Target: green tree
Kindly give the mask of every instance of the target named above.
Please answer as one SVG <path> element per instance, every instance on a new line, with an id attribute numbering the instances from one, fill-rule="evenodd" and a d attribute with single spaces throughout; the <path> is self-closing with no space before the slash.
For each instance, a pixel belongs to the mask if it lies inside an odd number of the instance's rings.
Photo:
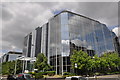
<path id="1" fill-rule="evenodd" d="M 91 62 L 89 61 L 91 58 L 88 54 L 82 51 L 83 50 L 77 51 L 75 50 L 73 53 L 73 54 L 70 59 L 72 66 L 73 69 L 75 69 L 79 70 L 80 74 L 84 73 L 83 74 L 89 73 L 87 72 L 92 68 L 90 66 L 92 65 L 88 62 Z M 75 64 L 77 64 L 77 67 L 75 67 Z"/>
<path id="2" fill-rule="evenodd" d="M 43 53 L 39 53 L 37 56 L 36 61 L 34 65 L 34 67 L 38 69 L 40 71 L 46 71 L 50 69 L 51 69 L 51 67 L 47 62 L 47 58 Z"/>
<path id="3" fill-rule="evenodd" d="M 3 76 L 5 74 L 14 74 L 15 68 L 15 61 L 10 61 L 8 62 L 3 62 L 2 65 L 2 72 Z M 18 60 L 17 63 L 16 68 L 16 72 L 19 73 L 22 71 L 22 64 L 20 60 Z"/>
<path id="4" fill-rule="evenodd" d="M 98 55 L 94 55 L 93 57 L 88 55 L 88 54 L 80 50 L 81 51 L 74 51 L 72 56 L 71 54 L 71 58 L 70 58 L 72 66 L 73 69 L 77 69 L 77 70 L 82 73 L 79 74 L 89 74 L 93 73 L 91 74 L 99 73 L 106 74 L 113 73 L 117 72 L 118 74 L 120 71 L 120 56 L 119 58 L 118 53 L 113 52 L 109 53 L 105 53 L 102 55 L 98 57 Z M 77 64 L 77 67 L 75 67 L 75 64 Z"/>
<path id="5" fill-rule="evenodd" d="M 22 72 L 23 66 L 23 64 L 21 60 L 17 60 L 16 68 L 16 72 L 17 74 Z"/>
<path id="6" fill-rule="evenodd" d="M 15 65 L 15 61 L 8 61 L 10 62 L 6 62 L 2 63 L 2 73 L 5 74 L 14 74 Z"/>
<path id="7" fill-rule="evenodd" d="M 118 54 L 119 53 L 114 53 L 116 52 L 112 53 L 106 53 L 101 56 L 101 59 L 106 61 L 106 64 L 104 66 L 104 71 L 106 68 L 107 72 L 109 72 L 120 71 L 119 66 L 120 68 L 120 58 Z"/>

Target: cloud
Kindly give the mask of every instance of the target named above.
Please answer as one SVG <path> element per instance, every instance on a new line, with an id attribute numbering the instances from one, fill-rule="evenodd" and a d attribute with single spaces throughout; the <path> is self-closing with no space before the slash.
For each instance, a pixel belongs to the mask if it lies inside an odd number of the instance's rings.
<path id="1" fill-rule="evenodd" d="M 117 27 L 112 30 L 117 36 L 120 36 L 120 32 L 119 34 L 120 30 L 120 27 Z"/>
<path id="2" fill-rule="evenodd" d="M 37 3 L 5 3 L 3 4 L 2 13 L 2 25 L 3 23 L 2 30 L 2 34 L 5 34 L 2 37 L 2 41 L 3 45 L 2 48 L 4 49 L 11 50 L 13 45 L 14 46 L 17 48 L 15 49 L 22 49 L 23 45 L 24 37 L 34 29 L 38 26 L 41 26 L 45 21 L 46 23 L 49 17 L 53 16 L 53 15 L 51 11 L 46 9 L 39 4 Z"/>
<path id="3" fill-rule="evenodd" d="M 102 3 L 97 2 L 99 3 L 90 2 L 92 3 L 84 2 L 65 2 L 31 2 L 16 2 L 12 3 L 7 2 L 9 3 L 2 3 L 2 17 L 0 20 L 1 22 L 2 20 L 2 28 L 1 27 L 0 29 L 2 29 L 2 35 L 2 40 L 0 40 L 0 45 L 2 42 L 2 49 L 7 50 L 12 50 L 13 46 L 18 50 L 22 50 L 23 49 L 23 45 L 24 37 L 29 33 L 35 29 L 37 27 L 42 25 L 47 22 L 49 18 L 50 18 L 54 15 L 54 11 L 58 10 L 62 10 L 65 9 L 73 11 L 77 13 L 82 14 L 89 17 L 107 24 L 108 25 L 112 26 L 113 25 L 117 25 L 118 23 L 117 19 L 118 15 L 117 8 L 117 3 L 108 3 L 110 2 Z"/>
<path id="4" fill-rule="evenodd" d="M 120 0 L 49 0 L 51 1 L 48 0 L 43 0 L 45 1 L 40 0 L 42 1 L 38 0 L 0 0 L 3 2 L 118 2 Z"/>
<path id="5" fill-rule="evenodd" d="M 2 15 L 3 19 L 2 17 L 3 20 L 7 20 L 7 21 L 11 19 L 13 16 L 13 15 L 14 14 L 10 13 L 11 12 L 6 9 L 2 9 Z M 4 7 L 3 6 L 3 8 L 4 8 Z"/>

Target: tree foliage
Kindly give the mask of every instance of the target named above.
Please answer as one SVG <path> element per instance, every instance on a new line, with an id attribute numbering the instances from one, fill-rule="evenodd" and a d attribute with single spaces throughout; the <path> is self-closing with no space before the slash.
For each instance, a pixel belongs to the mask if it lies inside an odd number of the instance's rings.
<path id="1" fill-rule="evenodd" d="M 79 74 L 88 74 L 95 73 L 97 72 L 107 74 L 105 73 L 120 72 L 120 56 L 119 58 L 118 53 L 113 52 L 115 53 L 104 53 L 102 56 L 98 57 L 97 55 L 91 56 L 90 56 L 86 53 L 80 50 L 81 51 L 74 51 L 73 54 L 70 59 L 71 61 L 72 67 L 73 69 L 77 69 L 79 72 Z M 75 64 L 77 64 L 77 67 L 75 67 Z"/>
<path id="2" fill-rule="evenodd" d="M 90 58 L 90 56 L 87 56 L 89 55 L 81 50 L 79 51 L 74 51 L 74 54 L 72 55 L 70 61 L 71 59 L 72 68 L 75 69 L 73 68 L 79 69 L 82 74 L 83 70 L 84 72 L 88 71 L 91 66 L 89 62 Z M 75 67 L 75 64 L 77 64 L 77 67 Z"/>
<path id="3" fill-rule="evenodd" d="M 36 61 L 34 65 L 35 68 L 39 70 L 37 71 L 47 71 L 47 70 L 51 69 L 51 67 L 47 62 L 47 58 L 43 53 L 39 53 L 36 59 Z"/>
<path id="4" fill-rule="evenodd" d="M 15 70 L 15 61 L 10 61 L 8 62 L 3 62 L 2 65 L 2 72 L 3 76 L 5 74 L 14 74 Z M 17 60 L 16 69 L 16 73 L 18 73 L 22 72 L 22 62 L 19 60 Z"/>

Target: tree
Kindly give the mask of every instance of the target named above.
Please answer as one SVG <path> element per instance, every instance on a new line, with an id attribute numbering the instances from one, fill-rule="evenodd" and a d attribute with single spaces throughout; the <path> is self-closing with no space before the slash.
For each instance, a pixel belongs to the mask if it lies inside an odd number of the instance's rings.
<path id="1" fill-rule="evenodd" d="M 46 71 L 50 69 L 51 69 L 51 67 L 47 62 L 47 58 L 43 53 L 39 53 L 37 56 L 36 61 L 34 64 L 34 67 L 38 69 L 38 71 Z"/>
<path id="2" fill-rule="evenodd" d="M 15 61 L 10 61 L 8 62 L 3 62 L 2 65 L 2 74 L 14 74 L 15 68 Z M 20 60 L 18 60 L 17 63 L 16 68 L 17 66 L 17 71 L 16 69 L 17 73 L 20 73 L 22 70 L 22 64 Z"/>
<path id="3" fill-rule="evenodd" d="M 91 62 L 89 60 L 92 58 L 86 53 L 82 51 L 83 50 L 77 51 L 75 50 L 73 53 L 73 54 L 70 59 L 72 66 L 73 69 L 76 69 L 80 71 L 80 74 L 84 74 L 89 71 L 90 68 L 88 68 L 92 65 L 88 62 Z M 77 64 L 77 67 L 75 67 L 75 64 Z"/>
<path id="4" fill-rule="evenodd" d="M 120 57 L 119 56 L 118 53 L 116 53 L 114 52 L 114 53 L 106 53 L 101 56 L 101 59 L 106 61 L 106 64 L 104 65 L 104 68 L 105 68 L 104 70 L 106 69 L 107 71 L 109 71 L 109 72 L 120 71 L 119 67 L 120 67 Z M 106 65 L 106 66 L 105 66 Z"/>
<path id="5" fill-rule="evenodd" d="M 90 56 L 86 53 L 80 50 L 81 51 L 74 51 L 72 56 L 71 54 L 71 58 L 70 58 L 72 66 L 73 69 L 77 69 L 80 73 L 81 74 L 87 74 L 85 75 L 93 73 L 92 74 L 92 75 L 96 73 L 108 74 L 111 73 L 115 72 L 118 73 L 120 72 L 120 56 L 119 58 L 118 53 L 112 52 L 108 53 L 104 53 L 104 54 L 98 57 L 98 55 L 94 55 L 93 57 Z M 77 67 L 75 67 L 75 64 L 77 64 Z"/>
<path id="6" fill-rule="evenodd" d="M 16 68 L 16 72 L 17 74 L 22 72 L 23 66 L 23 64 L 21 60 L 17 60 Z"/>

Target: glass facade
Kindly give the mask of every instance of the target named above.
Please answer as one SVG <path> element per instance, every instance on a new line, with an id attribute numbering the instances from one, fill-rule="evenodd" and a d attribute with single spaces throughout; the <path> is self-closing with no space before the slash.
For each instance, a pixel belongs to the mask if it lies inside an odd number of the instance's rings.
<path id="1" fill-rule="evenodd" d="M 32 33 L 31 33 L 24 38 L 24 42 L 23 55 L 28 57 L 32 57 L 30 56 L 31 54 L 31 50 L 32 38 Z"/>
<path id="2" fill-rule="evenodd" d="M 42 43 L 42 27 L 38 27 L 34 30 L 24 38 L 24 45 L 23 52 L 23 56 L 28 57 L 36 57 L 38 53 L 41 53 L 42 45 L 41 47 Z"/>
<path id="3" fill-rule="evenodd" d="M 2 62 L 6 62 L 16 60 L 17 58 L 22 56 L 22 53 L 20 52 L 15 52 L 11 51 L 3 55 L 2 60 Z"/>
<path id="4" fill-rule="evenodd" d="M 36 51 L 35 45 L 36 47 L 36 40 L 37 42 L 36 37 L 37 30 L 33 30 L 35 31 L 32 31 L 32 39 L 31 43 L 32 41 L 31 48 L 31 57 L 34 57 L 36 55 L 38 54 L 35 54 L 35 49 Z M 36 27 L 36 29 L 37 29 L 37 28 Z M 40 35 L 39 34 L 39 36 L 40 36 Z M 38 37 L 38 39 L 39 39 L 39 38 Z M 38 42 L 38 44 L 39 44 L 39 43 Z"/>
<path id="5" fill-rule="evenodd" d="M 50 30 L 49 35 L 49 40 L 48 38 L 49 42 L 49 45 L 48 50 L 49 48 L 48 52 L 49 50 L 48 54 L 49 54 L 48 58 L 50 58 L 48 60 L 50 61 L 50 65 L 53 66 L 53 70 L 55 70 L 57 74 L 58 73 L 59 73 L 61 69 L 60 70 L 61 66 L 60 67 L 61 61 L 60 63 L 61 59 L 61 26 L 60 21 L 61 23 L 60 19 L 60 15 L 59 15 L 55 17 L 50 20 L 49 25 L 49 32 Z"/>
<path id="6" fill-rule="evenodd" d="M 53 69 L 59 73 L 66 72 L 70 72 L 70 55 L 72 54 L 73 50 L 82 50 L 86 52 L 91 56 L 95 55 L 93 54 L 98 54 L 99 57 L 102 53 L 107 52 L 115 51 L 114 45 L 113 42 L 113 38 L 114 36 L 112 32 L 103 24 L 99 22 L 89 18 L 76 14 L 69 12 L 64 12 L 60 14 L 51 19 L 49 23 L 51 24 L 49 25 L 50 31 L 50 36 L 49 41 L 50 39 L 49 48 L 49 52 L 48 52 L 50 60 L 50 64 L 55 67 Z"/>
<path id="7" fill-rule="evenodd" d="M 57 71 L 56 72 L 56 74 L 61 74 L 64 72 L 71 72 L 70 66 L 71 68 L 70 61 L 70 55 L 74 54 L 73 53 L 73 50 L 82 50 L 86 52 L 91 56 L 95 55 L 93 54 L 98 54 L 99 57 L 102 53 L 107 52 L 115 51 L 113 40 L 113 36 L 114 37 L 116 36 L 103 24 L 99 22 L 84 16 L 74 13 L 73 13 L 69 11 L 62 11 L 62 12 L 50 19 L 49 22 L 42 26 L 40 30 L 37 31 L 41 32 L 35 37 L 39 37 L 38 36 L 40 37 L 35 41 L 37 46 L 39 47 L 34 47 L 40 49 L 38 52 L 40 53 L 44 53 L 47 57 L 48 58 L 48 62 L 52 67 L 53 65 L 53 70 Z M 33 38 L 32 40 L 34 40 Z M 37 44 L 38 43 L 40 44 Z"/>
<path id="8" fill-rule="evenodd" d="M 36 38 L 35 45 L 35 53 L 34 57 L 38 55 L 38 53 L 42 52 L 41 51 L 42 45 L 41 47 L 41 43 L 42 39 L 41 41 L 42 33 L 42 27 L 38 27 L 37 29 L 36 27 L 36 33 L 35 40 Z M 34 45 L 33 44 L 33 46 L 34 46 Z"/>
<path id="9" fill-rule="evenodd" d="M 87 54 L 91 54 L 91 52 L 96 52 L 94 53 L 100 55 L 100 54 L 107 51 L 114 51 L 114 48 L 112 39 L 113 39 L 111 35 L 112 34 L 105 25 L 100 23 L 97 21 L 92 20 L 88 18 L 77 15 L 75 15 L 71 13 L 69 13 L 69 30 L 70 30 L 69 32 L 70 36 L 71 44 L 75 44 L 74 45 L 79 47 L 77 48 L 80 48 L 85 49 L 83 50 L 89 53 Z M 79 50 L 81 49 L 77 49 Z"/>

